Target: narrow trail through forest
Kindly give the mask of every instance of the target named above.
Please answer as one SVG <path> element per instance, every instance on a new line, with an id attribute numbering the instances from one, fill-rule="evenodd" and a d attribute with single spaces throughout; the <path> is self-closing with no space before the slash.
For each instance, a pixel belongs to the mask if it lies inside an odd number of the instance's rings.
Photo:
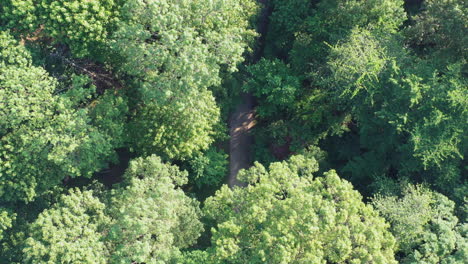
<path id="1" fill-rule="evenodd" d="M 255 124 L 254 101 L 254 97 L 248 93 L 241 94 L 241 103 L 236 107 L 234 112 L 231 115 L 229 121 L 230 132 L 229 153 L 230 168 L 228 180 L 229 187 L 240 186 L 245 186 L 245 183 L 241 182 L 237 179 L 237 175 L 240 170 L 248 168 L 251 166 L 253 159 L 253 152 L 252 148 L 254 141 L 251 131 Z M 251 63 L 255 63 L 262 57 L 265 40 L 265 35 L 267 31 L 271 10 L 269 9 L 268 0 L 258 0 L 264 6 L 258 19 L 257 30 L 260 35 Z"/>
<path id="2" fill-rule="evenodd" d="M 254 114 L 253 96 L 249 94 L 242 94 L 242 103 L 237 106 L 230 119 L 230 140 L 229 144 L 230 154 L 230 172 L 228 180 L 228 184 L 230 187 L 239 186 L 244 186 L 244 183 L 240 182 L 236 177 L 240 169 L 248 168 L 252 162 L 252 152 L 251 148 L 253 144 L 253 138 L 249 130 L 255 125 Z"/>

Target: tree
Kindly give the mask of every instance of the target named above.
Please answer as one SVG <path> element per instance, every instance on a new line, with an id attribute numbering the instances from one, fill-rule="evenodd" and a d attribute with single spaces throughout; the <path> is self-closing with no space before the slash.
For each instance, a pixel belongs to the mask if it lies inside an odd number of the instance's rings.
<path id="1" fill-rule="evenodd" d="M 30 0 L 26 1 L 18 0 L 6 0 L 3 12 L 0 19 L 5 20 L 5 27 L 14 30 L 27 36 L 29 34 L 40 34 L 52 38 L 53 43 L 59 43 L 68 45 L 75 56 L 80 57 L 88 55 L 105 43 L 108 32 L 111 30 L 117 19 L 116 1 L 112 0 L 91 0 L 87 1 L 73 0 L 54 1 L 52 0 Z"/>
<path id="2" fill-rule="evenodd" d="M 401 42 L 397 36 L 383 36 L 379 33 L 373 33 L 366 30 L 355 30 L 347 40 L 333 47 L 328 58 L 328 64 L 330 72 L 327 85 L 334 94 L 337 103 L 344 110 L 352 114 L 359 128 L 359 143 L 362 149 L 368 150 L 362 156 L 356 157 L 347 166 L 347 170 L 358 176 L 369 175 L 379 176 L 392 168 L 401 176 L 422 177 L 441 186 L 452 188 L 461 183 L 461 176 L 458 163 L 463 157 L 466 136 L 460 132 L 465 130 L 468 106 L 466 100 L 466 82 L 462 75 L 462 66 L 458 64 L 450 65 L 443 74 L 425 61 L 420 61 L 413 57 L 402 47 Z M 376 170 L 369 170 L 370 165 Z"/>
<path id="3" fill-rule="evenodd" d="M 0 195 L 4 201 L 32 201 L 36 195 L 58 184 L 63 178 L 83 176 L 89 177 L 96 171 L 106 166 L 106 162 L 113 153 L 111 146 L 107 140 L 96 128 L 91 125 L 86 109 L 69 109 L 70 103 L 67 98 L 58 96 L 54 94 L 57 83 L 55 79 L 50 77 L 43 68 L 31 65 L 30 57 L 25 49 L 17 43 L 6 33 L 1 33 L 0 42 L 8 44 L 0 49 L 1 58 L 0 66 L 0 130 L 0 174 L 4 177 L 0 184 Z"/>
<path id="4" fill-rule="evenodd" d="M 179 259 L 178 258 L 178 263 L 183 264 L 200 264 L 198 263 L 210 264 L 214 262 L 211 262 L 209 253 L 205 251 L 197 250 L 192 251 L 184 252 L 183 256 Z"/>
<path id="5" fill-rule="evenodd" d="M 31 231 L 29 237 L 23 250 L 25 263 L 108 263 L 106 259 L 108 254 L 106 247 L 101 234 L 105 226 L 109 220 L 104 213 L 105 205 L 96 198 L 91 191 L 81 191 L 77 189 L 71 189 L 68 194 L 62 195 L 59 201 L 50 208 L 41 213 L 37 219 L 31 225 Z"/>
<path id="6" fill-rule="evenodd" d="M 0 7 L 0 27 L 3 29 L 14 29 L 14 31 L 24 34 L 34 31 L 38 25 L 36 9 L 37 4 L 35 0 L 5 0 Z"/>
<path id="7" fill-rule="evenodd" d="M 215 195 L 206 201 L 204 209 L 207 219 L 213 224 L 212 233 L 212 257 L 219 262 L 240 263 L 312 263 L 341 263 L 345 262 L 354 263 L 368 262 L 377 263 L 396 263 L 393 256 L 394 240 L 392 236 L 387 230 L 388 226 L 370 206 L 364 204 L 359 193 L 353 190 L 351 184 L 339 178 L 334 171 L 326 172 L 324 176 L 313 179 L 312 173 L 318 171 L 318 165 L 314 158 L 307 158 L 303 156 L 294 156 L 288 161 L 272 163 L 268 171 L 257 162 L 254 167 L 240 173 L 240 179 L 250 184 L 246 187 L 230 189 L 224 186 Z"/>
<path id="8" fill-rule="evenodd" d="M 468 244 L 467 227 L 466 223 L 459 223 L 457 218 L 454 214 L 454 203 L 444 196 L 438 193 L 432 191 L 424 187 L 412 186 L 410 185 L 404 189 L 401 196 L 386 196 L 378 195 L 373 199 L 373 204 L 383 217 L 385 217 L 391 225 L 391 231 L 394 235 L 399 246 L 399 251 L 403 257 L 401 257 L 400 263 L 463 263 L 468 256 L 467 248 Z"/>
<path id="9" fill-rule="evenodd" d="M 6 30 L 0 30 L 0 62 L 3 68 L 10 65 L 19 66 L 26 66 L 30 65 L 31 61 L 31 55 L 23 46 L 19 45 L 17 41 L 11 36 L 10 31 Z"/>
<path id="10" fill-rule="evenodd" d="M 423 2 L 422 11 L 414 16 L 412 23 L 403 31 L 408 43 L 415 48 L 416 51 L 423 56 L 435 59 L 436 63 L 442 66 L 462 61 L 466 63 L 467 57 L 467 52 L 465 43 L 467 43 L 468 39 L 466 32 L 468 25 L 468 5 L 466 1 L 458 0 L 427 0 Z"/>
<path id="11" fill-rule="evenodd" d="M 320 1 L 316 6 L 311 16 L 306 19 L 302 30 L 296 33 L 296 37 L 293 48 L 290 53 L 290 57 L 294 68 L 314 73 L 323 63 L 329 49 L 327 45 L 334 45 L 340 40 L 349 36 L 353 28 L 358 27 L 367 28 L 389 33 L 394 32 L 401 26 L 406 19 L 406 14 L 403 8 L 404 0 L 380 0 L 360 1 L 354 0 L 350 1 L 336 0 L 329 1 Z"/>
<path id="12" fill-rule="evenodd" d="M 205 186 L 215 187 L 219 187 L 223 182 L 228 172 L 228 156 L 223 150 L 218 150 L 214 147 L 210 147 L 205 153 L 198 155 L 189 161 L 190 170 L 192 171 L 192 180 L 198 188 Z"/>
<path id="13" fill-rule="evenodd" d="M 68 194 L 62 195 L 58 202 L 42 212 L 30 226 L 30 231 L 23 250 L 23 257 L 26 263 L 142 263 L 170 263 L 182 256 L 180 250 L 194 244 L 204 228 L 199 220 L 201 213 L 197 201 L 187 196 L 178 186 L 187 183 L 187 173 L 174 166 L 163 163 L 158 156 L 134 159 L 125 173 L 123 182 L 110 191 L 103 190 L 97 191 L 71 189 Z"/>
<path id="14" fill-rule="evenodd" d="M 154 155 L 146 158 L 139 158 L 132 161 L 124 177 L 124 181 L 121 187 L 114 190 L 108 214 L 114 219 L 110 225 L 108 234 L 106 238 L 109 244 L 111 254 L 110 263 L 168 263 L 181 255 L 179 250 L 194 244 L 203 229 L 202 225 L 199 220 L 200 212 L 197 201 L 186 196 L 182 190 L 178 187 L 187 182 L 187 173 L 179 171 L 177 167 L 162 163 L 160 158 Z"/>
<path id="15" fill-rule="evenodd" d="M 283 113 L 288 112 L 295 100 L 300 88 L 300 79 L 293 74 L 290 68 L 278 59 L 270 60 L 261 59 L 259 62 L 248 67 L 249 76 L 246 83 L 242 88 L 245 92 L 250 92 L 259 99 L 259 106 L 255 109 L 260 118 L 270 118 L 273 116 Z"/>
<path id="16" fill-rule="evenodd" d="M 323 76 L 327 75 L 330 70 L 326 67 L 328 56 L 334 45 L 341 44 L 343 40 L 350 38 L 357 27 L 380 33 L 384 36 L 396 32 L 406 19 L 402 0 L 393 0 L 351 1 L 333 0 L 331 1 L 321 1 L 316 4 L 310 16 L 305 19 L 300 31 L 296 32 L 293 47 L 289 54 L 292 69 L 296 71 L 298 75 L 303 75 L 307 77 L 305 81 L 306 85 L 298 97 L 296 119 L 300 124 L 306 124 L 306 130 L 313 131 L 306 133 L 302 131 L 301 135 L 311 134 L 315 136 L 304 141 L 314 143 L 330 135 L 340 135 L 349 130 L 348 124 L 353 122 L 348 112 L 343 110 L 336 100 L 335 94 L 331 93 L 329 85 L 323 83 Z"/>
<path id="17" fill-rule="evenodd" d="M 327 59 L 332 47 L 340 44 L 351 36 L 359 28 L 377 32 L 383 36 L 397 32 L 406 19 L 402 0 L 342 1 L 343 0 L 319 1 L 288 0 L 288 1 L 271 1 L 273 11 L 271 18 L 270 30 L 267 39 L 266 55 L 272 63 L 269 65 L 261 61 L 259 65 L 249 67 L 257 73 L 250 78 L 245 87 L 250 91 L 255 91 L 259 104 L 257 108 L 260 118 L 267 109 L 268 118 L 260 121 L 256 129 L 256 137 L 258 158 L 271 159 L 263 153 L 273 150 L 275 158 L 279 159 L 312 145 L 316 145 L 331 136 L 340 136 L 349 131 L 353 122 L 351 113 L 339 105 L 343 102 L 336 99 L 336 95 L 324 76 L 328 75 Z M 275 55 L 284 62 L 280 63 L 272 55 Z M 381 43 L 369 43 L 373 46 Z M 268 92 L 270 89 L 279 93 Z"/>
<path id="18" fill-rule="evenodd" d="M 219 121 L 219 110 L 213 97 L 210 91 L 205 89 L 200 92 L 196 90 L 191 90 L 189 94 L 185 95 L 181 98 L 177 98 L 165 103 L 152 103 L 141 106 L 135 114 L 133 119 L 130 124 L 131 140 L 134 150 L 138 153 L 144 155 L 157 154 L 166 159 L 177 159 L 182 160 L 192 157 L 197 153 L 208 148 L 213 141 L 213 137 L 216 133 L 215 126 Z"/>
<path id="19" fill-rule="evenodd" d="M 129 110 L 127 97 L 118 92 L 107 90 L 104 94 L 96 98 L 89 107 L 89 115 L 92 123 L 101 133 L 106 135 L 107 139 L 111 144 L 114 149 L 124 147 L 128 141 L 127 121 L 127 117 Z"/>
<path id="20" fill-rule="evenodd" d="M 204 1 L 200 0 L 192 1 L 144 1 L 128 0 L 121 8 L 122 21 L 118 24 L 119 28 L 112 36 L 111 45 L 116 52 L 122 56 L 123 60 L 120 66 L 121 70 L 127 74 L 137 77 L 139 82 L 138 86 L 142 93 L 142 99 L 146 102 L 153 100 L 163 101 L 174 96 L 191 92 L 191 90 L 202 90 L 211 86 L 220 84 L 219 74 L 221 67 L 234 71 L 238 63 L 243 60 L 242 54 L 247 47 L 247 43 L 254 35 L 253 31 L 247 29 L 250 16 L 255 13 L 255 3 L 250 0 L 220 1 Z"/>
<path id="21" fill-rule="evenodd" d="M 319 0 L 274 0 L 269 2 L 270 7 L 273 11 L 269 17 L 269 26 L 266 38 L 264 55 L 268 58 L 271 56 L 276 56 L 280 58 L 286 57 L 292 46 L 296 33 L 303 30 L 305 20 L 313 13 L 315 6 Z"/>
<path id="22" fill-rule="evenodd" d="M 214 126 L 219 121 L 219 111 L 208 87 L 221 84 L 220 71 L 234 72 L 238 64 L 243 60 L 242 55 L 248 44 L 255 34 L 252 30 L 247 29 L 250 17 L 255 11 L 254 1 L 248 0 L 224 1 L 143 1 L 129 0 L 121 8 L 122 19 L 119 24 L 119 29 L 111 36 L 110 45 L 121 58 L 116 64 L 121 71 L 132 78 L 130 83 L 137 89 L 132 133 L 131 137 L 137 139 L 134 150 L 140 154 L 147 155 L 155 153 L 167 159 L 186 159 L 201 151 L 206 150 L 212 141 Z"/>
<path id="23" fill-rule="evenodd" d="M 0 208 L 0 241 L 4 240 L 3 239 L 3 235 L 4 231 L 12 227 L 12 223 L 16 217 L 16 214 L 5 208 Z"/>

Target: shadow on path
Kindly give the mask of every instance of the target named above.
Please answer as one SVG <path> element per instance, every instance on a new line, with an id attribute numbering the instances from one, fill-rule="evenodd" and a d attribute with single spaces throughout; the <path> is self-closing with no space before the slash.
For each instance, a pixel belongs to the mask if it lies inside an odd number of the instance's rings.
<path id="1" fill-rule="evenodd" d="M 252 162 L 252 154 L 251 147 L 253 143 L 253 138 L 249 130 L 255 125 L 254 114 L 254 100 L 252 95 L 248 94 L 242 94 L 242 102 L 235 110 L 232 114 L 229 122 L 230 124 L 230 140 L 229 144 L 230 154 L 230 171 L 228 181 L 229 187 L 238 186 L 245 186 L 245 184 L 239 181 L 236 177 L 240 169 L 249 168 Z"/>
<path id="2" fill-rule="evenodd" d="M 254 141 L 253 137 L 250 131 L 255 125 L 254 112 L 254 98 L 251 94 L 245 93 L 241 95 L 242 103 L 237 106 L 235 110 L 231 115 L 229 120 L 230 134 L 229 150 L 230 154 L 230 171 L 228 179 L 228 183 L 229 187 L 240 186 L 246 186 L 246 184 L 237 180 L 237 175 L 240 170 L 249 168 L 251 166 L 253 159 L 253 153 L 252 148 Z M 269 16 L 272 11 L 268 0 L 257 0 L 264 6 L 258 18 L 257 31 L 260 35 L 258 39 L 258 44 L 251 59 L 251 63 L 255 63 L 262 57 L 269 20 Z"/>

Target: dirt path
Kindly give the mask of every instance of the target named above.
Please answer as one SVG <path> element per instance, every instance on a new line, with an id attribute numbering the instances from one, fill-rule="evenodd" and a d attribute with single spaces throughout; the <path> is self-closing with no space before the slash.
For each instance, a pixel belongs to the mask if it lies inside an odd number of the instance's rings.
<path id="1" fill-rule="evenodd" d="M 230 132 L 229 153 L 230 151 L 230 171 L 228 179 L 228 183 L 229 187 L 240 186 L 245 186 L 245 183 L 240 182 L 237 177 L 239 170 L 248 168 L 251 166 L 253 159 L 253 153 L 252 148 L 254 141 L 251 131 L 255 124 L 254 113 L 254 97 L 250 94 L 242 94 L 242 101 L 231 115 L 229 122 Z M 268 27 L 268 18 L 271 11 L 270 9 L 265 7 L 261 12 L 258 22 L 257 30 L 261 35 L 258 41 L 259 42 L 252 58 L 252 63 L 256 62 L 262 57 L 266 31 Z M 266 6 L 267 6 L 269 0 L 258 0 Z"/>
<path id="2" fill-rule="evenodd" d="M 253 138 L 250 132 L 255 123 L 254 116 L 253 97 L 249 94 L 242 94 L 242 103 L 238 105 L 230 119 L 230 143 L 229 147 L 230 151 L 230 172 L 228 180 L 228 184 L 230 187 L 237 186 L 245 186 L 245 184 L 239 181 L 236 177 L 240 169 L 251 167 L 252 159 L 252 152 L 251 147 L 253 143 Z"/>

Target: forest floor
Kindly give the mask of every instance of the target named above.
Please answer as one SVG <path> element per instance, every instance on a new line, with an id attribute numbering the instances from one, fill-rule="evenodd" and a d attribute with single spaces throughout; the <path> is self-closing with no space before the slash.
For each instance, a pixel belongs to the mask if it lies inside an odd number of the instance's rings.
<path id="1" fill-rule="evenodd" d="M 244 186 L 245 184 L 239 181 L 236 177 L 240 169 L 244 169 L 251 166 L 253 154 L 251 148 L 253 144 L 253 137 L 250 132 L 255 124 L 254 113 L 254 99 L 252 95 L 248 94 L 242 94 L 242 103 L 237 106 L 234 112 L 233 112 L 229 121 L 230 127 L 230 140 L 229 144 L 230 154 L 230 169 L 229 173 L 228 184 L 230 187 L 239 186 Z"/>
<path id="2" fill-rule="evenodd" d="M 254 140 L 251 130 L 255 125 L 256 121 L 255 122 L 254 104 L 255 100 L 253 96 L 248 93 L 241 94 L 241 103 L 236 107 L 235 111 L 231 114 L 229 122 L 230 131 L 229 154 L 230 168 L 228 180 L 229 187 L 240 186 L 245 186 L 246 184 L 237 180 L 237 175 L 240 170 L 249 168 L 251 166 L 253 159 L 253 152 L 252 148 Z M 257 0 L 264 6 L 258 18 L 257 27 L 257 31 L 260 35 L 255 51 L 252 58 L 252 63 L 256 63 L 262 57 L 265 40 L 265 36 L 268 28 L 269 18 L 271 11 L 267 0 Z"/>

